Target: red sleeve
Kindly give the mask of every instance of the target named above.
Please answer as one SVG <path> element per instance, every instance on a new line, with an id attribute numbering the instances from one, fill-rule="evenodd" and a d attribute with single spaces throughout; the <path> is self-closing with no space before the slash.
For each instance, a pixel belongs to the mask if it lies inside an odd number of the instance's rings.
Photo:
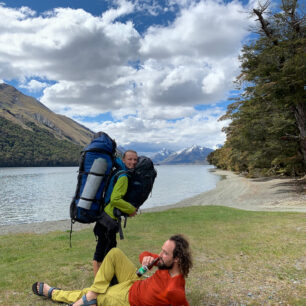
<path id="1" fill-rule="evenodd" d="M 146 252 L 142 252 L 139 256 L 139 260 L 141 264 L 142 262 L 144 257 L 146 256 L 150 256 L 154 258 L 157 258 L 158 256 L 158 254 L 156 254 L 145 251 Z"/>

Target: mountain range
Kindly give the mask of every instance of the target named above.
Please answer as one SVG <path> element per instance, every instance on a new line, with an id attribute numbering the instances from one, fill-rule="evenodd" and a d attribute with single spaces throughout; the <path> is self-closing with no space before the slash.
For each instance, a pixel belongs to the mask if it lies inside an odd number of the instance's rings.
<path id="1" fill-rule="evenodd" d="M 161 163 L 174 153 L 175 153 L 174 151 L 166 149 L 167 148 L 163 148 L 160 152 L 155 153 L 151 158 L 154 163 L 157 164 Z"/>
<path id="2" fill-rule="evenodd" d="M 152 161 L 156 164 L 162 164 L 160 165 L 167 164 L 208 164 L 206 157 L 207 159 L 207 157 L 213 150 L 209 148 L 202 147 L 197 145 L 193 145 L 192 147 L 186 148 L 176 152 L 171 151 L 164 148 L 159 152 L 155 154 L 151 157 Z"/>

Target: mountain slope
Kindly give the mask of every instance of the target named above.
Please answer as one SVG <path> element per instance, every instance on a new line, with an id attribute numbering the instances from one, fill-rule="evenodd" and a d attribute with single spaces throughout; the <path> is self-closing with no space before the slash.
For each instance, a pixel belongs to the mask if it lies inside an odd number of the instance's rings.
<path id="1" fill-rule="evenodd" d="M 15 124 L 0 116 L 0 129 L 1 133 L 0 138 L 0 167 L 36 166 L 77 166 L 82 146 L 78 145 L 66 140 L 60 140 L 55 138 L 53 134 L 44 129 L 40 128 L 30 121 L 25 125 L 30 129 L 23 129 L 20 125 Z"/>
<path id="2" fill-rule="evenodd" d="M 31 97 L 24 95 L 12 86 L 5 84 L 0 84 L 0 116 L 10 121 L 11 123 L 16 124 L 26 130 L 33 131 L 32 127 L 28 123 L 33 123 L 40 128 L 44 129 L 52 134 L 57 138 L 63 140 L 67 140 L 79 145 L 83 146 L 89 143 L 93 134 L 93 132 L 69 118 L 54 113 L 37 100 Z"/>
<path id="3" fill-rule="evenodd" d="M 90 142 L 93 132 L 72 120 L 64 116 L 58 115 L 54 113 L 34 98 L 24 95 L 13 87 L 5 84 L 0 84 L 0 167 L 23 166 L 68 166 L 77 165 L 82 148 Z"/>

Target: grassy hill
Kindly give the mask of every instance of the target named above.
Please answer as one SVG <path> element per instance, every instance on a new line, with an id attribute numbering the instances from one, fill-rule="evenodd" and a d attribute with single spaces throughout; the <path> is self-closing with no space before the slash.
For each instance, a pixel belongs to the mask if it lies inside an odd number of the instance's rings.
<path id="1" fill-rule="evenodd" d="M 81 149 L 90 142 L 93 132 L 69 118 L 54 113 L 34 98 L 24 95 L 12 86 L 5 84 L 0 84 L 0 166 L 64 166 L 77 165 Z"/>

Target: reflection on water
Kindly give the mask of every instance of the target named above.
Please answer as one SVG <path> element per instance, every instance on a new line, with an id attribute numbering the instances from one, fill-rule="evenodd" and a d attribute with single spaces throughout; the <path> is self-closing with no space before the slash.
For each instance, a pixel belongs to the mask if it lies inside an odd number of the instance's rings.
<path id="1" fill-rule="evenodd" d="M 77 180 L 77 167 L 35 167 L 31 168 L 0 168 L 0 225 L 37 222 L 46 221 L 63 220 L 69 218 L 69 209 L 70 203 L 75 191 Z M 168 166 L 156 166 L 158 174 L 153 189 L 152 195 L 145 203 L 142 207 L 145 208 L 173 204 L 181 200 L 214 188 L 219 180 L 219 177 L 207 171 L 213 167 L 204 165 L 170 165 Z"/>

